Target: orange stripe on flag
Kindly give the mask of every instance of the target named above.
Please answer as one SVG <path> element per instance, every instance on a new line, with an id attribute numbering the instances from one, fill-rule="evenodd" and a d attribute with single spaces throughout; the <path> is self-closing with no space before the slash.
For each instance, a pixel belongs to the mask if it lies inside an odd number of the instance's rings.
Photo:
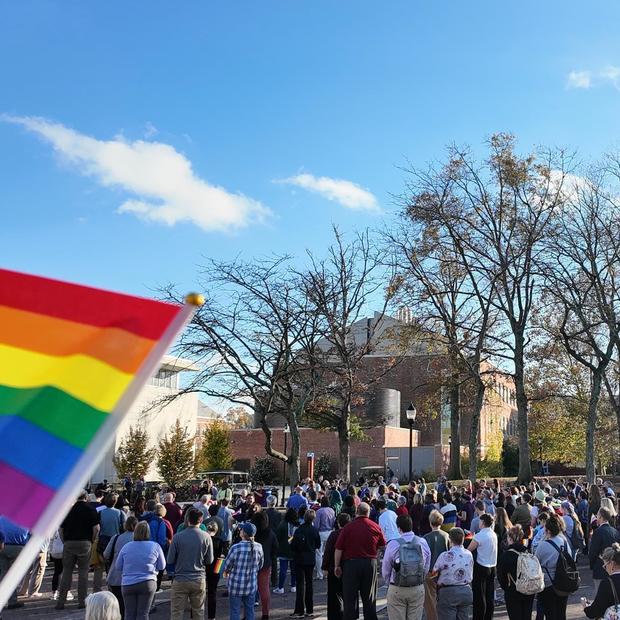
<path id="1" fill-rule="evenodd" d="M 8 307 L 0 305 L 0 343 L 19 348 L 56 356 L 65 356 L 77 354 L 87 355 L 106 363 L 126 373 L 135 374 L 155 342 L 118 328 L 102 328 Z"/>

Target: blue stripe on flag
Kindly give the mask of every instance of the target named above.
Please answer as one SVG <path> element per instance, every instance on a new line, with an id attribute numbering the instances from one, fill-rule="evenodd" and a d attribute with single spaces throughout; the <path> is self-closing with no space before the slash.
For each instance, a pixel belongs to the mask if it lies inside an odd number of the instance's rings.
<path id="1" fill-rule="evenodd" d="M 9 415 L 0 417 L 0 438 L 2 443 L 1 460 L 27 475 L 52 488 L 58 488 L 65 479 L 82 454 L 81 450 L 46 432 L 39 427 L 19 417 Z"/>

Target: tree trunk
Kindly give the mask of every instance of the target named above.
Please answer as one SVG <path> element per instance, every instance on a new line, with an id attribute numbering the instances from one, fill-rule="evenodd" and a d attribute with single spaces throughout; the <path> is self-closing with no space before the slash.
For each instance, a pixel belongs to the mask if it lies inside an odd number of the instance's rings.
<path id="1" fill-rule="evenodd" d="M 519 468 L 518 481 L 521 485 L 529 483 L 532 477 L 530 458 L 528 422 L 528 401 L 525 388 L 524 343 L 522 334 L 515 333 L 515 347 L 514 358 L 515 368 L 514 377 L 517 406 L 517 415 L 519 439 Z"/>
<path id="2" fill-rule="evenodd" d="M 597 409 L 600 396 L 602 382 L 604 370 L 598 368 L 592 375 L 592 383 L 588 409 L 588 413 L 586 433 L 586 479 L 589 484 L 594 484 L 596 475 L 595 450 L 595 435 L 597 416 Z"/>
<path id="3" fill-rule="evenodd" d="M 475 400 L 471 418 L 469 442 L 469 478 L 473 485 L 477 478 L 477 471 L 479 448 L 479 430 L 481 411 L 483 406 L 486 387 L 482 379 L 478 378 Z"/>
<path id="4" fill-rule="evenodd" d="M 344 411 L 343 409 L 341 420 L 338 429 L 339 451 L 339 467 L 340 477 L 349 483 L 351 482 L 350 457 L 350 439 L 351 435 L 350 422 L 350 408 L 348 405 Z"/>
<path id="5" fill-rule="evenodd" d="M 450 423 L 451 437 L 449 461 L 449 467 L 447 477 L 452 480 L 462 480 L 460 441 L 460 391 L 458 383 L 455 382 L 450 390 Z"/>
<path id="6" fill-rule="evenodd" d="M 289 424 L 291 444 L 291 451 L 287 461 L 289 474 L 289 481 L 290 489 L 293 489 L 297 485 L 300 480 L 300 438 L 299 429 L 296 416 L 293 416 Z"/>

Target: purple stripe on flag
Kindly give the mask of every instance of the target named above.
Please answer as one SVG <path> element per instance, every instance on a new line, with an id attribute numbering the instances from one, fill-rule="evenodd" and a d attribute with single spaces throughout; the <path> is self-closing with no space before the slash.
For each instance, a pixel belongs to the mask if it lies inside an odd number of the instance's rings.
<path id="1" fill-rule="evenodd" d="M 21 472 L 0 461 L 0 479 L 1 483 L 0 502 L 0 513 L 21 526 L 31 529 L 39 519 L 42 513 L 55 494 L 54 490 L 40 483 Z"/>

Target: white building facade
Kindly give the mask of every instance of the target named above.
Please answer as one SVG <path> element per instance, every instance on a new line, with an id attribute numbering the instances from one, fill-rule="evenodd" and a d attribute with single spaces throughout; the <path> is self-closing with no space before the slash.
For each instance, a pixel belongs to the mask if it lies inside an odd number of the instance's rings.
<path id="1" fill-rule="evenodd" d="M 186 428 L 192 437 L 196 434 L 199 405 L 197 393 L 180 394 L 180 376 L 182 372 L 194 371 L 199 369 L 190 361 L 170 356 L 165 356 L 157 373 L 149 380 L 118 430 L 113 445 L 97 467 L 91 478 L 92 482 L 96 483 L 106 479 L 110 482 L 118 482 L 119 478 L 113 464 L 113 456 L 131 427 L 143 428 L 147 431 L 150 447 L 156 447 L 161 439 L 174 427 L 177 421 Z M 154 461 L 145 478 L 148 481 L 159 481 L 160 477 Z M 175 399 L 163 405 L 152 406 L 165 398 L 179 393 Z"/>

